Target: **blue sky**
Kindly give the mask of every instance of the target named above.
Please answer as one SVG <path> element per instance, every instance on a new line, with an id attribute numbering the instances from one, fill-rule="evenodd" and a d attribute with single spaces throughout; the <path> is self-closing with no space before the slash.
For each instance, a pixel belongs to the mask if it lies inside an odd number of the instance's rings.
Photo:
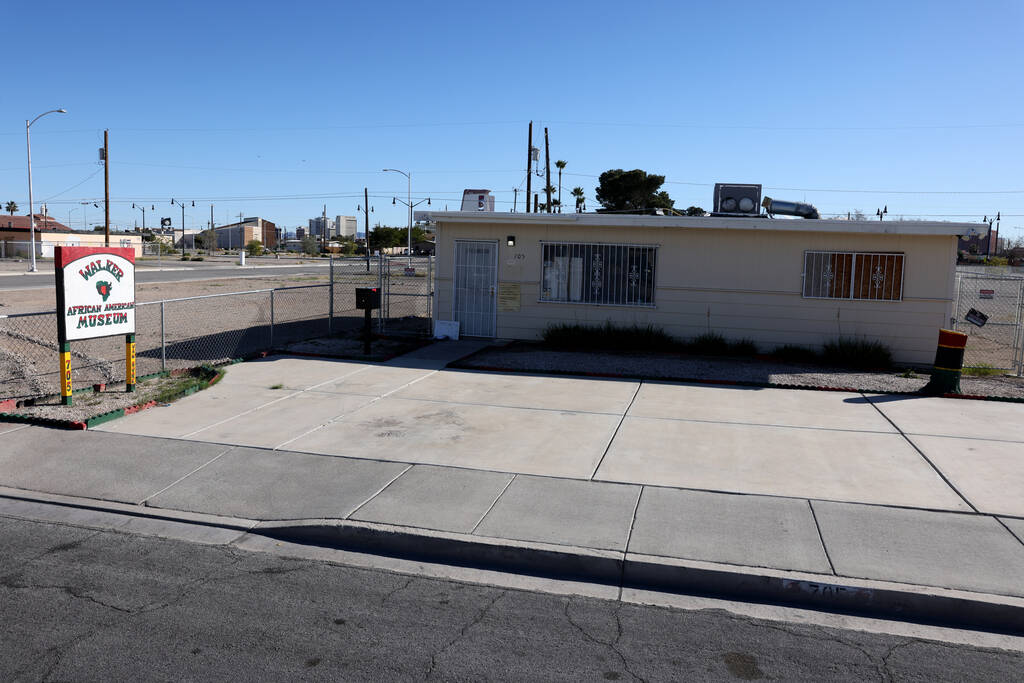
<path id="1" fill-rule="evenodd" d="M 714 181 L 763 183 L 769 196 L 813 203 L 825 214 L 888 207 L 889 215 L 972 221 L 1001 210 L 1004 237 L 1024 237 L 1022 55 L 1019 45 L 1024 9 L 1021 2 L 754 2 L 418 3 L 382 2 L 205 3 L 27 2 L 5 9 L 4 91 L 0 98 L 0 202 L 15 200 L 27 211 L 24 122 L 46 110 L 64 106 L 69 114 L 48 116 L 32 126 L 34 193 L 57 217 L 82 227 L 82 201 L 103 199 L 103 174 L 95 159 L 106 127 L 110 130 L 112 221 L 120 227 L 142 219 L 131 202 L 157 206 L 148 216 L 181 217 L 170 197 L 197 203 L 186 213 L 188 226 L 204 227 L 213 203 L 217 224 L 242 214 L 268 218 L 291 230 L 319 213 L 354 215 L 366 186 L 375 210 L 370 224 L 405 225 L 405 208 L 390 201 L 406 194 L 406 178 L 379 170 L 388 166 L 412 172 L 414 201 L 431 196 L 433 208 L 457 208 L 462 189 L 482 187 L 495 191 L 500 211 L 512 209 L 513 188 L 524 187 L 527 123 L 534 120 L 535 144 L 543 149 L 543 127 L 549 127 L 552 162 L 564 158 L 563 201 L 571 205 L 570 188 L 583 186 L 591 209 L 598 175 L 609 168 L 639 168 L 662 175 L 677 206 L 710 206 Z M 88 206 L 89 224 L 100 222 L 101 211 Z"/>

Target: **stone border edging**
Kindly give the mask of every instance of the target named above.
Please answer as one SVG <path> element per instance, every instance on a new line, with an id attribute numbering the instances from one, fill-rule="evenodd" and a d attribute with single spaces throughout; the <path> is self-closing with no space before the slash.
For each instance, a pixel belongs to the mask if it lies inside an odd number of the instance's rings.
<path id="1" fill-rule="evenodd" d="M 72 430 L 84 430 L 114 420 L 123 416 L 133 414 L 154 407 L 159 403 L 155 400 L 150 401 L 108 411 L 80 421 L 70 420 L 63 420 L 16 413 L 0 413 L 0 422 L 10 422 Z M 218 371 L 214 376 L 197 385 L 175 393 L 169 396 L 169 400 L 176 400 L 205 389 L 219 382 L 224 376 L 224 372 Z M 160 376 L 181 376 L 198 368 L 188 368 L 171 371 L 150 374 L 142 377 L 149 378 Z M 234 364 L 238 360 L 232 360 L 223 365 Z M 93 391 L 90 387 L 79 391 Z"/>
<path id="2" fill-rule="evenodd" d="M 935 397 L 957 399 L 1016 403 L 1024 403 L 1024 398 L 945 393 L 937 396 L 906 391 L 892 390 L 870 390 L 842 387 L 835 387 L 752 381 L 665 376 L 651 376 L 638 374 L 548 369 L 533 369 L 471 364 L 466 360 L 476 354 L 471 355 L 448 364 L 447 368 L 463 370 L 474 370 L 486 372 L 494 372 L 604 378 L 613 379 L 655 381 L 710 385 L 733 386 L 760 388 L 769 388 L 891 395 L 925 398 Z"/>

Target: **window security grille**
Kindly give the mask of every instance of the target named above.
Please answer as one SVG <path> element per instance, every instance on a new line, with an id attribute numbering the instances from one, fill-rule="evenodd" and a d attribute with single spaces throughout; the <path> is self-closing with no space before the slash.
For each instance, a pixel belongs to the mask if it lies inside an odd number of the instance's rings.
<path id="1" fill-rule="evenodd" d="M 600 305 L 653 306 L 657 247 L 649 245 L 631 245 L 542 242 L 543 267 L 540 300 L 546 302 L 580 303 Z"/>
<path id="2" fill-rule="evenodd" d="M 804 253 L 803 291 L 801 295 L 805 298 L 900 301 L 902 297 L 904 262 L 904 253 L 827 252 L 809 251 Z"/>

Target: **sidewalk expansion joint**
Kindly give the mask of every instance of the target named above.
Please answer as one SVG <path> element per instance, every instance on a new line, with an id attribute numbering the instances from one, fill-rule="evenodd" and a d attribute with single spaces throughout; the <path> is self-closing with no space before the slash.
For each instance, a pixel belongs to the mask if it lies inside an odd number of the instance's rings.
<path id="1" fill-rule="evenodd" d="M 626 562 L 626 558 L 629 553 L 630 543 L 636 520 L 637 514 L 646 486 L 640 486 L 635 504 L 632 513 L 626 540 L 623 549 L 623 560 L 618 585 L 618 599 L 621 603 L 625 580 Z"/>
<path id="2" fill-rule="evenodd" d="M 809 498 L 807 501 L 818 536 L 820 543 L 829 565 L 832 575 L 838 575 L 824 539 L 816 514 L 812 501 Z"/>
<path id="3" fill-rule="evenodd" d="M 599 460 L 589 478 L 590 481 L 593 481 L 608 453 L 621 427 L 644 383 L 644 380 L 640 380 L 634 393 L 629 403 L 623 412 Z"/>
<path id="4" fill-rule="evenodd" d="M 513 474 L 508 481 L 488 507 L 473 526 L 469 533 L 470 535 L 475 534 L 478 528 L 487 516 L 493 509 L 509 487 L 517 478 L 519 474 Z"/>
<path id="5" fill-rule="evenodd" d="M 385 490 L 406 473 L 413 468 L 414 464 L 410 464 L 365 500 L 357 505 L 345 515 L 344 519 L 349 519 L 362 508 L 378 496 Z"/>
<path id="6" fill-rule="evenodd" d="M 322 386 L 331 382 L 337 381 L 366 370 L 371 366 L 367 366 L 330 379 L 305 389 L 301 389 L 272 400 L 213 423 L 202 427 L 201 428 L 185 434 L 180 438 L 187 438 L 231 421 L 243 416 L 253 413 L 275 404 L 289 399 Z"/>
<path id="7" fill-rule="evenodd" d="M 288 444 L 298 440 L 330 425 L 337 423 L 374 404 L 391 395 L 441 371 L 444 368 L 440 368 L 431 371 L 404 384 L 392 390 L 377 396 L 370 401 L 348 413 L 341 415 L 274 446 L 272 450 L 279 450 Z M 367 366 L 367 368 L 372 367 L 376 366 Z"/>
<path id="8" fill-rule="evenodd" d="M 217 460 L 235 448 L 235 446 L 230 446 L 218 454 L 209 461 L 202 464 L 169 485 L 150 495 L 139 501 L 138 505 L 148 507 L 148 501 L 166 491 Z"/>
<path id="9" fill-rule="evenodd" d="M 861 392 L 861 396 L 869 402 L 881 416 L 889 422 L 915 451 L 920 455 L 949 488 L 955 492 L 975 513 L 981 513 L 978 509 L 953 483 L 935 464 L 888 415 L 886 415 L 876 403 L 870 399 L 865 392 Z"/>

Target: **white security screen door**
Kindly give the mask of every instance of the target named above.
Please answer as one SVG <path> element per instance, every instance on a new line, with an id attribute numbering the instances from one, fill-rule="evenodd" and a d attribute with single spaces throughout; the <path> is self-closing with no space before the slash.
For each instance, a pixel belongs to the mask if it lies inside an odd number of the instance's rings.
<path id="1" fill-rule="evenodd" d="M 460 322 L 460 334 L 466 336 L 495 337 L 495 327 L 497 270 L 497 242 L 455 240 L 454 293 L 453 318 Z"/>

